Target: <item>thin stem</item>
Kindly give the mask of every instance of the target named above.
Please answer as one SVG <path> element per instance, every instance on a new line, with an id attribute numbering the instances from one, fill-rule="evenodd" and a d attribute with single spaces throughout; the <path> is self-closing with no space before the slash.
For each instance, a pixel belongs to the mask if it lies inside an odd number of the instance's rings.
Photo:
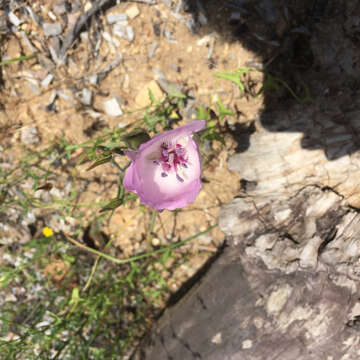
<path id="1" fill-rule="evenodd" d="M 156 217 L 158 213 L 158 211 L 157 210 L 153 210 L 152 213 L 150 228 L 149 230 L 150 234 L 152 234 L 154 230 L 154 228 Z"/>
<path id="2" fill-rule="evenodd" d="M 28 60 L 35 57 L 36 55 L 34 54 L 29 55 L 19 56 L 19 57 L 7 60 L 4 60 L 0 62 L 0 66 L 2 66 L 14 63 L 16 62 Z"/>
<path id="3" fill-rule="evenodd" d="M 107 259 L 115 263 L 122 264 L 128 263 L 139 260 L 145 258 L 177 248 L 198 237 L 214 229 L 218 225 L 213 225 L 203 231 L 191 236 L 184 240 L 168 246 L 142 254 L 138 255 L 125 259 L 120 259 L 110 255 L 106 254 L 94 249 L 90 248 L 83 244 L 82 244 L 64 233 L 65 238 L 75 245 L 82 249 Z"/>
<path id="4" fill-rule="evenodd" d="M 149 244 L 151 242 L 154 231 L 154 229 L 157 213 L 158 215 L 158 211 L 157 210 L 153 210 L 152 212 L 150 225 L 148 237 L 147 238 Z"/>
<path id="5" fill-rule="evenodd" d="M 91 270 L 91 272 L 89 277 L 83 289 L 81 290 L 84 292 L 88 289 L 90 285 L 97 268 L 98 265 L 102 258 L 100 257 L 102 256 L 98 256 Z M 108 248 L 111 244 L 113 240 L 114 239 L 110 239 L 106 245 L 105 245 L 104 249 Z"/>

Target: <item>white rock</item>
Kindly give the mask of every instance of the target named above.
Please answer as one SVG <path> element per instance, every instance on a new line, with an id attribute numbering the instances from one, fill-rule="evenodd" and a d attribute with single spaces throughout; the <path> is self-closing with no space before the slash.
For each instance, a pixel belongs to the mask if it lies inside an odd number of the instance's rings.
<path id="1" fill-rule="evenodd" d="M 140 13 L 140 12 L 137 6 L 136 5 L 132 5 L 132 6 L 128 8 L 125 12 L 125 13 L 128 17 L 128 18 L 132 20 L 133 19 L 139 15 Z"/>
<path id="2" fill-rule="evenodd" d="M 128 89 L 129 87 L 130 82 L 130 78 L 128 74 L 125 74 L 123 80 L 123 87 L 124 89 Z"/>
<path id="3" fill-rule="evenodd" d="M 48 11 L 48 16 L 54 21 L 58 20 L 57 19 L 56 16 L 52 11 Z"/>
<path id="4" fill-rule="evenodd" d="M 155 246 L 159 246 L 161 243 L 160 239 L 159 239 L 155 237 L 155 238 L 152 239 L 152 245 Z"/>
<path id="5" fill-rule="evenodd" d="M 153 57 L 158 46 L 158 42 L 156 41 L 155 41 L 149 46 L 148 53 L 148 57 L 151 58 Z"/>
<path id="6" fill-rule="evenodd" d="M 127 26 L 126 29 L 127 40 L 131 42 L 133 41 L 134 37 L 134 31 L 132 27 L 131 26 Z"/>
<path id="7" fill-rule="evenodd" d="M 38 132 L 36 128 L 34 127 L 25 127 L 21 129 L 21 141 L 26 145 L 31 145 L 35 144 L 39 142 Z"/>
<path id="8" fill-rule="evenodd" d="M 9 21 L 16 27 L 18 27 L 19 26 L 21 22 L 19 18 L 12 12 L 9 12 L 8 17 Z"/>
<path id="9" fill-rule="evenodd" d="M 60 23 L 44 23 L 43 26 L 45 36 L 49 37 L 52 36 L 57 36 L 61 34 L 62 32 L 62 27 Z"/>
<path id="10" fill-rule="evenodd" d="M 81 98 L 82 103 L 89 106 L 92 102 L 92 96 L 93 94 L 91 90 L 87 88 L 83 88 L 82 91 L 82 100 Z"/>
<path id="11" fill-rule="evenodd" d="M 210 42 L 212 35 L 213 34 L 208 34 L 210 35 L 207 35 L 198 40 L 197 43 L 198 46 L 202 46 L 208 44 Z"/>
<path id="12" fill-rule="evenodd" d="M 123 112 L 120 105 L 121 101 L 115 96 L 114 97 L 104 102 L 104 109 L 107 115 L 112 117 L 116 117 L 122 115 L 123 113 Z"/>
<path id="13" fill-rule="evenodd" d="M 65 2 L 60 2 L 56 4 L 53 7 L 54 12 L 58 15 L 62 15 L 67 13 Z"/>
<path id="14" fill-rule="evenodd" d="M 126 38 L 126 27 L 124 25 L 116 24 L 113 27 L 113 33 L 118 36 L 122 38 Z"/>
<path id="15" fill-rule="evenodd" d="M 119 22 L 123 22 L 127 21 L 127 14 L 123 13 L 112 13 L 107 15 L 107 23 L 110 25 Z"/>
<path id="16" fill-rule="evenodd" d="M 111 36 L 108 32 L 103 32 L 103 34 L 102 34 L 104 39 L 112 45 L 113 45 L 117 47 L 120 45 L 119 41 L 115 38 Z"/>
<path id="17" fill-rule="evenodd" d="M 89 79 L 90 84 L 95 85 L 97 85 L 98 80 L 98 76 L 97 74 L 93 74 L 89 76 L 88 81 Z"/>
<path id="18" fill-rule="evenodd" d="M 48 74 L 41 82 L 41 86 L 45 88 L 49 86 L 54 77 L 52 74 Z"/>

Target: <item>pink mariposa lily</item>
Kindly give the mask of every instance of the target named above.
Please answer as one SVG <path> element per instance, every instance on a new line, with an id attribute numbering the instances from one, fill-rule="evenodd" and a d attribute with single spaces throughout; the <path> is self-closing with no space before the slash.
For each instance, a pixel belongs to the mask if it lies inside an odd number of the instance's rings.
<path id="1" fill-rule="evenodd" d="M 174 210 L 178 208 L 182 208 L 191 203 L 195 200 L 202 186 L 201 181 L 201 159 L 198 147 L 191 135 L 201 130 L 205 127 L 205 120 L 197 120 L 173 130 L 166 131 L 153 137 L 152 139 L 142 144 L 137 151 L 126 151 L 125 153 L 132 161 L 130 166 L 126 171 L 124 178 L 123 184 L 126 189 L 135 193 L 138 195 L 142 203 L 158 210 Z"/>

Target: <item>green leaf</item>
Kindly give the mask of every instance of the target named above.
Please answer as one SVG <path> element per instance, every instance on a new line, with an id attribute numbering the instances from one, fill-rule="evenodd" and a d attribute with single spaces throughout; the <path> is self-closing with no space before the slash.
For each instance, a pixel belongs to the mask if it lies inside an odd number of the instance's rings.
<path id="1" fill-rule="evenodd" d="M 230 72 L 221 72 L 216 74 L 216 77 L 225 79 L 230 81 L 237 85 L 242 92 L 243 93 L 245 92 L 245 88 L 241 79 L 241 76 L 247 72 L 251 70 L 251 68 L 245 67 L 243 67 L 234 73 Z"/>
<path id="2" fill-rule="evenodd" d="M 88 171 L 96 167 L 111 161 L 112 157 L 111 155 L 104 157 L 99 159 L 92 164 L 88 169 L 87 167 L 87 171 Z"/>
<path id="3" fill-rule="evenodd" d="M 218 115 L 220 122 L 222 121 L 224 117 L 229 115 L 230 116 L 234 116 L 234 113 L 230 110 L 224 107 L 224 106 L 220 100 L 218 100 L 217 105 L 218 105 L 219 115 Z"/>
<path id="4" fill-rule="evenodd" d="M 72 294 L 71 298 L 70 303 L 77 303 L 80 299 L 79 293 L 79 289 L 80 288 L 76 287 L 72 290 Z"/>
<path id="5" fill-rule="evenodd" d="M 204 107 L 200 106 L 198 107 L 197 108 L 197 118 L 198 120 L 202 120 L 203 119 L 208 121 L 209 119 L 210 121 L 210 115 L 209 113 Z"/>
<path id="6" fill-rule="evenodd" d="M 100 213 L 108 211 L 116 210 L 115 209 L 123 204 L 123 199 L 121 198 L 117 198 L 112 200 L 100 210 Z"/>
<path id="7" fill-rule="evenodd" d="M 157 102 L 153 94 L 153 93 L 149 88 L 148 91 L 148 95 L 151 102 L 151 104 L 156 104 Z"/>

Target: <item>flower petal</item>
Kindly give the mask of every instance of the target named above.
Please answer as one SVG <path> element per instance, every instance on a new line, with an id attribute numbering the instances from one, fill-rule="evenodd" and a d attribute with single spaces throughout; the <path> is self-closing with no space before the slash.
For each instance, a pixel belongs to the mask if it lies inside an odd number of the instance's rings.
<path id="1" fill-rule="evenodd" d="M 124 152 L 126 156 L 127 156 L 133 161 L 135 161 L 137 154 L 137 152 L 132 150 L 125 150 Z"/>
<path id="2" fill-rule="evenodd" d="M 123 184 L 126 189 L 137 193 L 142 203 L 150 206 L 155 209 L 161 210 L 166 209 L 172 210 L 183 207 L 193 202 L 201 189 L 201 159 L 198 147 L 191 135 L 195 132 L 200 131 L 205 125 L 205 120 L 198 120 L 181 127 L 157 135 L 149 141 L 140 146 L 138 152 L 126 151 L 126 155 L 133 161 L 125 174 Z M 174 161 L 174 147 L 183 149 L 185 157 L 181 159 L 179 154 L 180 162 L 184 161 L 185 166 L 181 167 L 181 163 L 173 164 L 169 164 L 169 169 L 165 171 L 164 166 L 169 161 L 168 158 L 160 160 L 162 156 L 161 149 L 164 145 L 168 145 L 170 153 L 169 159 Z M 163 162 L 161 166 L 158 160 Z"/>
<path id="3" fill-rule="evenodd" d="M 137 189 L 138 185 L 136 180 L 135 171 L 135 167 L 134 163 L 131 163 L 131 164 L 127 170 L 126 171 L 124 176 L 123 183 L 124 188 L 130 191 L 137 193 Z"/>
<path id="4" fill-rule="evenodd" d="M 139 152 L 140 152 L 153 145 L 159 143 L 170 141 L 176 141 L 176 140 L 190 135 L 203 129 L 206 124 L 206 120 L 197 120 L 190 123 L 180 127 L 172 130 L 166 131 L 155 136 L 151 140 L 139 146 Z"/>

